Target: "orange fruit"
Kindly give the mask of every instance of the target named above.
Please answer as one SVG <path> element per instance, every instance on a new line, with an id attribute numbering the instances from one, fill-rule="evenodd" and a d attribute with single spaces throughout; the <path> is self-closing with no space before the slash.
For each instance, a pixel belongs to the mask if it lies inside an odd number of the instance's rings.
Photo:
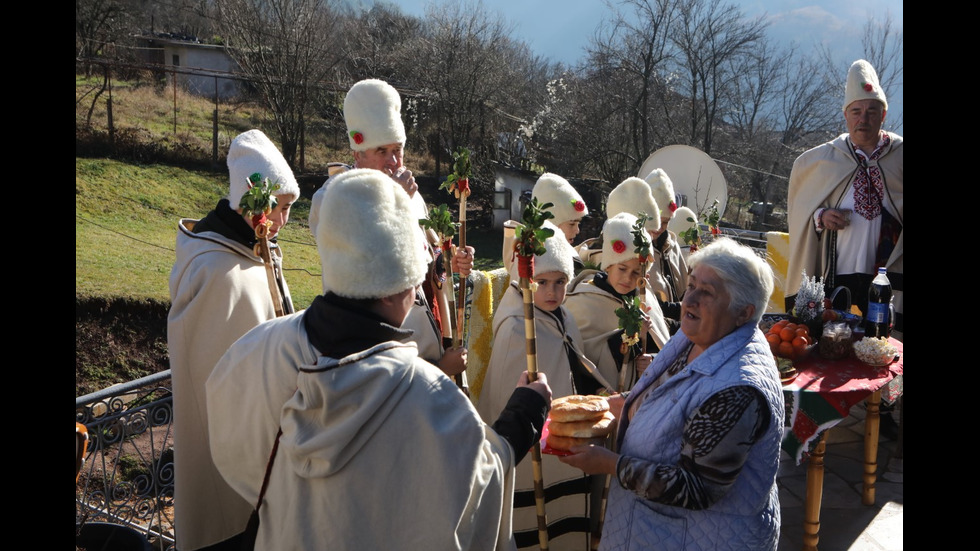
<path id="1" fill-rule="evenodd" d="M 807 347 L 806 343 L 797 344 L 795 339 L 793 345 L 794 353 L 794 357 L 801 357 L 805 352 Z"/>
<path id="2" fill-rule="evenodd" d="M 777 332 L 777 333 L 789 323 L 789 321 L 785 319 L 782 319 L 774 324 L 770 329 L 770 332 Z"/>
<path id="3" fill-rule="evenodd" d="M 796 329 L 796 332 L 798 335 L 801 334 L 809 336 L 809 331 L 808 326 L 807 326 L 803 324 L 799 324 Z"/>
<path id="4" fill-rule="evenodd" d="M 774 354 L 776 353 L 779 344 L 781 340 L 778 334 L 771 333 L 766 336 L 766 340 L 767 340 Z"/>
<path id="5" fill-rule="evenodd" d="M 796 336 L 792 341 L 792 346 L 796 349 L 805 349 L 809 344 L 808 339 L 804 336 Z"/>
<path id="6" fill-rule="evenodd" d="M 779 356 L 791 359 L 795 357 L 795 351 L 791 342 L 787 341 L 782 341 L 778 346 L 777 352 Z"/>
<path id="7" fill-rule="evenodd" d="M 779 334 L 781 340 L 785 342 L 790 342 L 794 339 L 796 335 L 795 330 L 787 326 L 782 329 Z"/>
<path id="8" fill-rule="evenodd" d="M 794 331 L 798 328 L 799 325 L 795 323 L 791 322 L 790 322 L 786 324 L 785 328 L 788 328 Z"/>

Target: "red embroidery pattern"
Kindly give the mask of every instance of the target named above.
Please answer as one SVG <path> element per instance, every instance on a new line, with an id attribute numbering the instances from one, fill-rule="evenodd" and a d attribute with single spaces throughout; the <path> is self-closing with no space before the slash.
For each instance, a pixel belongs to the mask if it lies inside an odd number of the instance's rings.
<path id="1" fill-rule="evenodd" d="M 890 143 L 889 137 L 886 133 L 870 157 L 866 159 L 863 153 L 859 150 L 854 150 L 861 165 L 857 171 L 854 183 L 854 193 L 855 211 L 868 220 L 872 220 L 880 215 L 884 192 L 884 185 L 880 170 L 876 162 L 869 166 L 868 161 L 877 161 L 883 151 Z"/>

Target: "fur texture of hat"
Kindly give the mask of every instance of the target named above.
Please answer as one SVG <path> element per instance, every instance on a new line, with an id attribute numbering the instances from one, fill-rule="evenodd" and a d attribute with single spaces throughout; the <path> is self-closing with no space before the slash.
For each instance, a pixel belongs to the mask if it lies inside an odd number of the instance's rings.
<path id="1" fill-rule="evenodd" d="M 371 169 L 354 169 L 339 175 L 326 187 L 320 207 L 316 240 L 322 267 L 325 290 L 347 298 L 381 298 L 393 295 L 421 284 L 427 271 L 427 259 L 424 240 L 412 201 L 402 187 L 382 172 Z"/>
<path id="2" fill-rule="evenodd" d="M 241 198 L 248 189 L 248 178 L 255 173 L 259 173 L 263 179 L 267 178 L 271 184 L 278 183 L 280 187 L 272 194 L 277 195 L 293 195 L 299 197 L 300 189 L 292 171 L 280 151 L 262 131 L 256 129 L 252 129 L 237 136 L 232 142 L 227 157 L 230 181 L 228 199 L 232 209 L 238 209 Z"/>
<path id="3" fill-rule="evenodd" d="M 879 83 L 878 75 L 873 67 L 868 61 L 861 59 L 854 62 L 849 69 L 845 86 L 844 111 L 854 101 L 866 99 L 877 99 L 883 104 L 883 109 L 887 111 L 888 105 L 886 96 Z"/>
<path id="4" fill-rule="evenodd" d="M 611 217 L 624 212 L 632 214 L 638 217 L 641 212 L 649 217 L 644 226 L 648 231 L 659 231 L 661 224 L 661 211 L 646 181 L 637 177 L 630 177 L 623 181 L 612 190 L 607 198 L 606 209 L 607 217 Z"/>
<path id="5" fill-rule="evenodd" d="M 348 92 L 344 101 L 344 115 L 351 150 L 364 151 L 395 143 L 405 144 L 406 134 L 400 111 L 401 107 L 401 99 L 396 89 L 384 81 L 376 79 L 367 79 L 355 83 Z"/>
<path id="6" fill-rule="evenodd" d="M 627 212 L 622 212 L 606 220 L 603 226 L 602 235 L 603 240 L 601 262 L 603 271 L 616 264 L 639 258 L 634 251 L 632 228 L 639 218 Z M 647 263 L 648 270 L 652 263 Z"/>
<path id="7" fill-rule="evenodd" d="M 570 282 L 574 275 L 574 266 L 573 261 L 574 251 L 561 230 L 549 220 L 543 223 L 542 227 L 552 229 L 555 233 L 544 241 L 545 254 L 534 257 L 534 274 L 541 274 L 552 272 L 562 272 Z M 519 278 L 517 261 L 507 267 L 512 280 L 517 281 Z"/>
<path id="8" fill-rule="evenodd" d="M 588 214 L 588 209 L 582 197 L 566 179 L 553 173 L 544 173 L 537 180 L 532 190 L 532 195 L 540 204 L 549 203 L 554 205 L 546 210 L 554 215 L 553 224 L 558 225 L 569 221 L 580 220 Z"/>
<path id="9" fill-rule="evenodd" d="M 663 169 L 657 168 L 652 171 L 644 179 L 650 187 L 651 192 L 658 205 L 661 207 L 661 216 L 669 216 L 672 220 L 678 207 L 675 199 L 674 187 L 671 180 Z"/>
<path id="10" fill-rule="evenodd" d="M 668 230 L 674 234 L 679 235 L 698 224 L 696 212 L 687 207 L 679 207 L 675 213 L 675 217 L 671 219 L 668 225 Z"/>

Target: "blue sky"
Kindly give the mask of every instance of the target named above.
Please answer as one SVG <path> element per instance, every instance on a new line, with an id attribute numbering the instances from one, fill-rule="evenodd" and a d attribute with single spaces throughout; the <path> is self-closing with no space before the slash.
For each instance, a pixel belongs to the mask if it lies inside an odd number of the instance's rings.
<path id="1" fill-rule="evenodd" d="M 729 0 L 738 5 L 746 16 L 754 17 L 766 14 L 770 21 L 769 33 L 772 38 L 787 45 L 792 40 L 804 48 L 826 43 L 838 59 L 842 60 L 841 77 L 843 81 L 850 62 L 862 57 L 861 42 L 863 26 L 871 15 L 882 21 L 887 14 L 891 16 L 894 29 L 903 29 L 903 0 Z M 488 9 L 499 12 L 506 20 L 514 25 L 514 37 L 526 41 L 536 55 L 571 65 L 584 57 L 585 49 L 597 26 L 610 17 L 609 9 L 602 0 L 482 0 Z M 400 7 L 404 13 L 422 17 L 425 9 L 434 0 L 385 0 Z M 889 97 L 889 115 L 903 113 L 903 90 Z M 371 4 L 374 0 L 347 0 L 353 3 Z"/>

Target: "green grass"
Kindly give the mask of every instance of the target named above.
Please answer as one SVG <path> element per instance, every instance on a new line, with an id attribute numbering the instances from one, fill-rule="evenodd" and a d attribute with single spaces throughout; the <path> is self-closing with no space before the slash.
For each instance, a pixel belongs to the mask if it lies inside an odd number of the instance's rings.
<path id="1" fill-rule="evenodd" d="M 169 302 L 168 278 L 175 259 L 174 251 L 178 219 L 186 217 L 200 218 L 210 211 L 227 190 L 227 173 L 187 170 L 164 165 L 135 165 L 113 160 L 76 158 L 76 298 L 95 297 L 155 300 Z M 279 240 L 284 252 L 284 268 L 296 309 L 306 308 L 321 291 L 320 264 L 314 240 L 308 226 L 309 200 L 301 197 L 292 210 L 289 223 L 281 230 Z M 476 269 L 488 270 L 502 266 L 501 254 L 502 232 L 469 229 L 467 242 L 477 250 Z"/>

